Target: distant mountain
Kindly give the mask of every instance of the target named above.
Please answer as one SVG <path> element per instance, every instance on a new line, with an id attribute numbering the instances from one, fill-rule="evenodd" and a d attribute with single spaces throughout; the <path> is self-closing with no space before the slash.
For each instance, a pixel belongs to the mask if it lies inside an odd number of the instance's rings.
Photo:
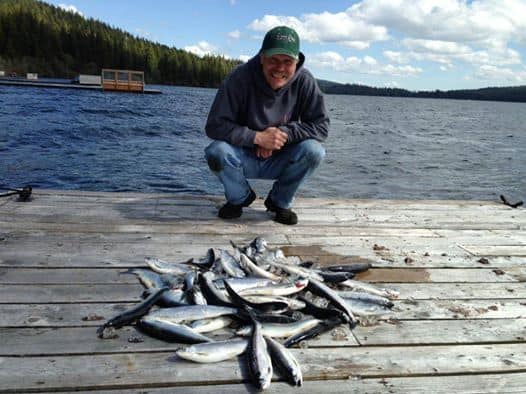
<path id="1" fill-rule="evenodd" d="M 96 20 L 85 18 L 77 14 L 65 11 L 60 8 L 35 0 L 0 0 L 0 70 L 22 74 L 29 72 L 35 72 L 42 76 L 53 77 L 73 77 L 80 73 L 99 74 L 102 68 L 130 69 L 144 71 L 148 83 L 170 84 L 213 87 L 218 86 L 227 74 L 241 62 L 217 56 L 206 56 L 202 58 L 183 50 L 159 44 L 140 38 Z"/>
<path id="2" fill-rule="evenodd" d="M 373 96 L 402 97 L 437 98 L 478 100 L 495 101 L 526 102 L 526 86 L 506 87 L 490 87 L 478 89 L 451 90 L 445 91 L 438 90 L 432 91 L 417 91 L 417 92 L 396 88 L 379 88 L 356 84 L 342 84 L 330 81 L 322 80 L 317 80 L 322 91 L 328 94 L 360 95 Z"/>

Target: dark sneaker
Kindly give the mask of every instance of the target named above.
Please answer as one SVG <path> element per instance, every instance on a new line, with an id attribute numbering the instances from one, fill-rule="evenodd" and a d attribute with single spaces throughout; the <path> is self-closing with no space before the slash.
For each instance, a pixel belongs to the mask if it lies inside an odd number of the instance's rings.
<path id="1" fill-rule="evenodd" d="M 251 189 L 249 195 L 243 203 L 238 205 L 228 202 L 221 207 L 218 212 L 218 217 L 225 219 L 230 219 L 239 218 L 242 214 L 242 208 L 247 207 L 255 200 L 256 196 L 255 192 Z"/>
<path id="2" fill-rule="evenodd" d="M 274 220 L 277 222 L 288 225 L 294 225 L 298 223 L 297 215 L 290 209 L 286 209 L 276 206 L 269 195 L 264 202 L 264 204 L 268 211 L 276 213 Z"/>

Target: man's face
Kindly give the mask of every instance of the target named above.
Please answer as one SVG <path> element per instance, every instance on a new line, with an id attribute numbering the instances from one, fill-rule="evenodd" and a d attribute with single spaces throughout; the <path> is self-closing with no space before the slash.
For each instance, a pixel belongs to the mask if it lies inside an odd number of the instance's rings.
<path id="1" fill-rule="evenodd" d="M 260 56 L 260 60 L 262 67 L 263 73 L 267 82 L 274 91 L 284 86 L 293 76 L 296 70 L 297 60 L 289 56 L 277 54 L 267 57 L 263 55 Z"/>

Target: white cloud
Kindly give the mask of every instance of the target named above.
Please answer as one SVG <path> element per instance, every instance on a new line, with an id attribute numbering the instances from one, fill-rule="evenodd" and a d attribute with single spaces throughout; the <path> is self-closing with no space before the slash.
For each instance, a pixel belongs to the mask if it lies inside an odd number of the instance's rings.
<path id="1" fill-rule="evenodd" d="M 365 56 L 363 59 L 364 64 L 371 66 L 376 66 L 378 64 L 376 60 L 376 59 L 370 56 Z"/>
<path id="2" fill-rule="evenodd" d="M 184 47 L 184 51 L 185 50 L 194 54 L 201 57 L 207 55 L 213 55 L 218 53 L 218 51 L 216 47 L 209 43 L 205 41 L 200 41 L 198 44 Z"/>
<path id="3" fill-rule="evenodd" d="M 404 46 L 408 47 L 411 51 L 425 53 L 433 53 L 447 55 L 455 55 L 464 54 L 468 53 L 472 51 L 470 47 L 466 45 L 457 43 L 456 42 L 437 40 L 411 39 L 406 39 L 402 41 Z"/>
<path id="4" fill-rule="evenodd" d="M 441 71 L 448 72 L 450 71 L 455 67 L 451 64 L 442 64 L 444 65 L 440 65 L 440 67 L 439 67 Z"/>
<path id="5" fill-rule="evenodd" d="M 248 55 L 240 55 L 239 58 L 242 62 L 246 62 L 252 58 L 252 56 Z"/>
<path id="6" fill-rule="evenodd" d="M 385 50 L 382 55 L 390 61 L 393 62 L 400 64 L 405 64 L 410 62 L 411 60 L 407 53 L 403 53 L 398 51 Z"/>
<path id="7" fill-rule="evenodd" d="M 239 30 L 235 30 L 228 33 L 228 37 L 232 39 L 239 39 L 241 36 L 241 32 Z"/>
<path id="8" fill-rule="evenodd" d="M 295 29 L 298 33 L 301 39 L 313 43 L 336 43 L 356 49 L 366 49 L 372 42 L 388 40 L 387 30 L 385 27 L 373 25 L 353 18 L 345 12 L 335 13 L 324 12 L 320 14 L 304 14 L 299 18 L 288 16 L 265 15 L 262 19 L 257 19 L 250 23 L 248 27 L 256 31 L 265 32 L 278 25 L 286 25 Z"/>
<path id="9" fill-rule="evenodd" d="M 521 64 L 521 54 L 515 50 L 505 47 L 495 46 L 485 49 L 475 49 L 467 45 L 458 43 L 438 40 L 406 39 L 401 42 L 409 51 L 404 53 L 388 51 L 384 51 L 384 55 L 389 59 L 399 59 L 399 63 L 406 63 L 412 60 L 421 61 L 426 60 L 446 65 L 450 65 L 458 61 L 476 65 L 484 64 L 497 65 L 504 65 Z"/>
<path id="10" fill-rule="evenodd" d="M 522 0 L 482 0 L 470 2 L 463 0 L 363 0 L 349 8 L 346 12 L 354 17 L 366 22 L 379 25 L 406 35 L 423 39 L 440 40 L 459 42 L 478 42 L 497 37 L 505 41 L 519 37 L 524 37 L 524 29 L 526 25 L 526 21 L 523 17 L 526 13 L 526 2 Z"/>
<path id="11" fill-rule="evenodd" d="M 353 49 L 362 50 L 369 48 L 370 44 L 369 42 L 363 41 L 341 41 L 343 42 L 339 42 L 339 44 Z"/>
<path id="12" fill-rule="evenodd" d="M 498 82 L 502 83 L 515 84 L 522 84 L 526 83 L 526 70 L 517 71 L 509 68 L 501 68 L 491 65 L 481 65 L 475 75 L 475 77 L 485 80 L 489 80 Z"/>
<path id="13" fill-rule="evenodd" d="M 481 64 L 498 66 L 507 65 L 517 65 L 522 63 L 521 57 L 519 53 L 513 49 L 505 48 L 495 49 L 491 48 L 488 50 L 481 50 L 458 56 L 459 59 L 468 63 L 475 64 Z"/>
<path id="14" fill-rule="evenodd" d="M 64 4 L 60 3 L 62 4 L 58 4 L 58 7 L 68 12 L 75 13 L 81 16 L 83 16 L 82 12 L 79 11 L 76 7 L 77 6 Z"/>
<path id="15" fill-rule="evenodd" d="M 355 57 L 353 56 L 345 58 L 336 52 L 330 51 L 325 52 L 314 55 L 309 58 L 309 63 L 315 67 L 322 68 L 331 69 L 335 71 L 342 72 L 397 76 L 414 76 L 420 74 L 423 70 L 420 68 L 407 65 L 401 66 L 389 64 L 380 64 L 377 60 L 370 56 L 366 56 L 362 58 Z"/>
<path id="16" fill-rule="evenodd" d="M 522 17 L 526 12 L 526 0 L 481 0 L 473 2 L 462 0 L 364 0 L 349 8 L 347 12 L 367 22 L 381 25 L 408 38 L 402 39 L 402 43 L 409 51 L 405 53 L 390 51 L 383 52 L 385 57 L 400 64 L 415 60 L 436 62 L 449 68 L 456 62 L 462 62 L 477 65 L 483 64 L 496 66 L 521 64 L 522 60 L 519 52 L 508 47 L 513 42 L 526 43 L 526 19 Z"/>
<path id="17" fill-rule="evenodd" d="M 286 25 L 293 28 L 297 31 L 300 36 L 304 35 L 302 23 L 299 19 L 295 17 L 291 17 L 270 15 L 265 15 L 261 20 L 257 19 L 250 23 L 248 27 L 253 30 L 261 32 L 265 32 L 273 27 L 281 25 Z"/>

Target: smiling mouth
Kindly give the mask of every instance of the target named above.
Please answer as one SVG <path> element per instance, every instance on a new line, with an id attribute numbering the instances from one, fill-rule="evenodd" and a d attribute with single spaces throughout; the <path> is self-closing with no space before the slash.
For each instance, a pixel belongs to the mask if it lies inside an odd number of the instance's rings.
<path id="1" fill-rule="evenodd" d="M 271 73 L 271 77 L 275 79 L 285 79 L 287 78 L 286 74 L 276 73 Z"/>

